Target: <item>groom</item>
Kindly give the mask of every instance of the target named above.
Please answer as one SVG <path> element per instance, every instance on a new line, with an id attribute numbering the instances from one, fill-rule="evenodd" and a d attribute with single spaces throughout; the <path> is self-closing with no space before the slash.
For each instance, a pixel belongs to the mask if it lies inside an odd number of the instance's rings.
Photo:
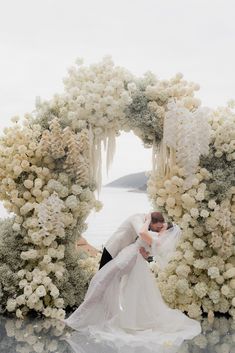
<path id="1" fill-rule="evenodd" d="M 139 235 L 140 230 L 145 222 L 146 220 L 147 214 L 143 213 L 137 213 L 127 218 L 118 228 L 112 235 L 106 243 L 102 253 L 99 269 L 101 269 L 104 265 L 115 257 L 124 248 L 132 243 L 134 243 Z M 168 221 L 166 224 L 163 215 L 159 212 L 151 212 L 151 221 L 148 230 L 156 232 L 162 232 L 172 227 L 174 225 Z M 145 251 L 144 247 L 140 248 L 140 252 L 145 259 L 148 259 L 149 253 Z"/>

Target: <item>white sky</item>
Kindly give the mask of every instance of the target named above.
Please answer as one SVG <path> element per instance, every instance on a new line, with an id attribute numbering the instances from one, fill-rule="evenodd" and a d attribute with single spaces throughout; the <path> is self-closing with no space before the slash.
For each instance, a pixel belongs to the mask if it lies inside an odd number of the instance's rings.
<path id="1" fill-rule="evenodd" d="M 198 96 L 204 105 L 213 107 L 225 104 L 228 99 L 235 98 L 235 20 L 235 0 L 98 0 L 10 0 L 6 1 L 0 0 L 0 129 L 10 124 L 10 116 L 30 112 L 34 107 L 35 97 L 40 96 L 44 99 L 49 99 L 54 93 L 63 91 L 62 78 L 66 76 L 67 68 L 72 65 L 77 57 L 83 57 L 87 64 L 100 61 L 104 55 L 112 55 L 114 62 L 125 67 L 134 73 L 140 75 L 150 69 L 161 79 L 169 78 L 177 72 L 182 72 L 187 80 L 199 83 L 201 87 Z M 142 142 L 131 133 L 124 133 L 117 140 L 117 151 L 112 168 L 107 179 L 104 165 L 103 172 L 103 184 L 128 173 L 151 169 L 151 150 L 143 148 Z"/>

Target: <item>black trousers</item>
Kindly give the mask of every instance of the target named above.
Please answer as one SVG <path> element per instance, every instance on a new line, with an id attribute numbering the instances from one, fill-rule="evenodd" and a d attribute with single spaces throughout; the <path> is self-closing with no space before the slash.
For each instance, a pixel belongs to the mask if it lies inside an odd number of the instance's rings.
<path id="1" fill-rule="evenodd" d="M 99 269 L 100 269 L 107 263 L 114 258 L 112 258 L 112 257 L 105 247 L 104 247 L 101 258 L 100 263 Z"/>

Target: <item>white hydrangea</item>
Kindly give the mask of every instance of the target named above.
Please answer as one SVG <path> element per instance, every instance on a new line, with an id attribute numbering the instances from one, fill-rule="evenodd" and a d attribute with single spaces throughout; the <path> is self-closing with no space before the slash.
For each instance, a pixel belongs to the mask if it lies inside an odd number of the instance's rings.
<path id="1" fill-rule="evenodd" d="M 195 260 L 193 265 L 194 265 L 195 268 L 202 269 L 206 269 L 207 267 L 207 260 L 205 259 L 199 259 Z"/>
<path id="2" fill-rule="evenodd" d="M 191 272 L 191 268 L 189 266 L 185 265 L 181 264 L 183 265 L 179 265 L 176 269 L 176 271 L 177 275 L 187 278 L 189 273 Z"/>
<path id="3" fill-rule="evenodd" d="M 199 212 L 197 208 L 191 208 L 190 211 L 190 213 L 193 218 L 197 218 L 199 216 Z"/>
<path id="4" fill-rule="evenodd" d="M 177 282 L 176 287 L 179 292 L 183 294 L 184 293 L 189 289 L 189 285 L 188 281 L 184 278 L 183 279 L 179 279 Z"/>
<path id="5" fill-rule="evenodd" d="M 208 211 L 204 209 L 204 210 L 201 211 L 200 214 L 201 217 L 206 218 L 209 216 L 209 212 Z"/>
<path id="6" fill-rule="evenodd" d="M 220 299 L 220 292 L 217 290 L 210 290 L 208 294 L 210 299 L 212 300 L 212 302 L 216 304 L 219 303 Z"/>
<path id="7" fill-rule="evenodd" d="M 207 273 L 208 271 L 208 275 L 212 278 L 216 278 L 219 277 L 220 273 L 220 272 L 218 267 L 209 267 Z"/>
<path id="8" fill-rule="evenodd" d="M 188 311 L 189 317 L 193 318 L 197 319 L 196 318 L 200 317 L 200 316 L 202 312 L 202 311 L 199 305 L 195 303 L 193 303 L 188 306 Z"/>
<path id="9" fill-rule="evenodd" d="M 67 207 L 73 210 L 74 208 L 75 210 L 78 206 L 78 201 L 75 195 L 70 195 L 70 197 L 69 195 L 65 201 L 65 203 L 66 207 Z"/>
<path id="10" fill-rule="evenodd" d="M 217 203 L 216 204 L 215 200 L 209 200 L 208 205 L 208 206 L 210 209 L 214 209 L 216 207 Z"/>
<path id="11" fill-rule="evenodd" d="M 206 245 L 206 244 L 202 239 L 198 238 L 197 238 L 195 239 L 194 239 L 193 243 L 193 247 L 197 250 L 199 251 L 204 249 Z"/>
<path id="12" fill-rule="evenodd" d="M 207 295 L 208 289 L 207 284 L 204 282 L 198 282 L 195 286 L 194 288 L 195 292 L 197 295 L 198 296 L 201 298 L 202 298 Z"/>

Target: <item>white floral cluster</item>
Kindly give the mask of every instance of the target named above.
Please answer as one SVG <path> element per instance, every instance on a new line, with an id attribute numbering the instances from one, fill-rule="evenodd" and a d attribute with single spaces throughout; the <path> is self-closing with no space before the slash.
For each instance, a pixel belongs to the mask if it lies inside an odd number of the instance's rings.
<path id="1" fill-rule="evenodd" d="M 70 127 L 68 126 L 62 130 L 58 118 L 55 118 L 50 121 L 49 129 L 44 129 L 37 152 L 37 156 L 44 156 L 44 161 L 49 164 L 50 170 L 54 167 L 56 162 L 62 165 L 62 170 L 66 170 L 67 175 L 74 176 L 76 182 L 81 186 L 87 185 L 91 180 L 90 169 L 91 171 L 90 162 L 90 138 L 88 129 L 83 129 L 78 133 L 74 133 Z M 59 169 L 57 165 L 56 167 L 57 171 Z"/>
<path id="2" fill-rule="evenodd" d="M 15 232 L 21 233 L 28 250 L 21 251 L 21 257 L 26 267 L 18 271 L 19 281 L 19 289 L 17 295 L 13 298 L 9 297 L 7 302 L 6 309 L 11 312 L 16 312 L 17 317 L 22 318 L 31 309 L 41 312 L 44 316 L 55 318 L 63 318 L 65 314 L 64 308 L 64 301 L 60 294 L 57 286 L 53 283 L 55 278 L 60 281 L 65 270 L 64 255 L 66 243 L 70 239 L 65 239 L 66 231 L 78 227 L 77 238 L 86 225 L 83 222 L 93 207 L 97 211 L 102 207 L 102 203 L 96 200 L 92 191 L 93 185 L 89 183 L 88 163 L 89 149 L 89 140 L 86 131 L 81 131 L 77 139 L 79 147 L 77 151 L 73 146 L 69 149 L 71 141 L 74 137 L 75 133 L 67 129 L 64 137 L 56 119 L 51 120 L 51 131 L 47 130 L 42 131 L 39 124 L 30 124 L 27 116 L 22 127 L 16 121 L 13 127 L 4 129 L 5 136 L 1 137 L 0 154 L 1 165 L 0 172 L 0 196 L 8 210 L 15 213 L 13 228 Z M 67 168 L 61 168 L 60 157 L 70 160 L 66 163 Z M 75 153 L 78 158 L 80 153 L 83 159 L 77 167 L 75 161 Z M 68 167 L 68 163 L 73 164 L 74 169 Z M 87 169 L 85 173 L 80 172 L 82 168 Z M 71 138 L 67 138 L 69 133 Z"/>
<path id="3" fill-rule="evenodd" d="M 146 146 L 158 144 L 162 138 L 165 113 L 171 108 L 167 107 L 168 102 L 180 101 L 184 108 L 191 112 L 198 108 L 201 103 L 199 99 L 194 97 L 195 91 L 199 89 L 199 85 L 192 82 L 186 82 L 180 72 L 168 80 L 158 80 L 154 74 L 146 73 L 144 78 L 138 78 L 122 67 L 115 66 L 110 56 L 106 56 L 100 63 L 84 66 L 82 59 L 77 59 L 77 65 L 70 68 L 67 76 L 64 80 L 65 90 L 63 94 L 57 95 L 49 102 L 38 102 L 36 114 L 40 124 L 45 125 L 55 114 L 63 126 L 69 126 L 76 132 L 89 127 L 92 147 L 90 158 L 92 162 L 90 167 L 94 169 L 92 173 L 97 182 L 98 192 L 102 185 L 101 177 L 102 162 L 101 157 L 101 141 L 107 149 L 106 160 L 107 171 L 112 162 L 115 150 L 115 138 L 120 134 L 120 130 L 128 131 L 132 130 L 135 134 L 141 138 Z M 59 156 L 63 147 L 56 143 L 54 148 L 59 148 Z"/>
<path id="4" fill-rule="evenodd" d="M 199 90 L 200 86 L 193 82 L 189 82 L 183 79 L 183 73 L 178 73 L 169 80 L 160 80 L 155 78 L 154 83 L 147 86 L 146 90 L 146 94 L 149 99 L 153 101 L 157 101 L 161 102 L 160 107 L 165 102 L 169 101 L 174 101 L 176 100 L 181 102 L 184 107 L 191 111 L 199 107 L 201 103 L 200 99 L 194 97 L 195 91 Z M 156 106 L 153 102 L 152 104 Z"/>
<path id="5" fill-rule="evenodd" d="M 234 225 L 235 215 L 235 199 L 234 170 L 226 192 L 220 200 L 215 197 L 214 190 L 225 182 L 223 176 L 231 166 L 234 149 L 230 148 L 222 153 L 230 157 L 222 160 L 227 166 L 215 180 L 212 168 L 217 166 L 215 160 L 224 157 L 217 153 L 225 141 L 229 146 L 233 145 L 235 126 L 232 122 L 235 117 L 229 108 L 221 108 L 210 115 L 211 134 L 210 138 L 210 156 L 204 158 L 203 167 L 198 165 L 190 187 L 185 188 L 185 181 L 187 174 L 184 168 L 176 163 L 172 165 L 172 173 L 162 178 L 158 171 L 152 172 L 148 181 L 147 190 L 155 208 L 160 210 L 180 226 L 182 230 L 182 239 L 171 261 L 165 270 L 161 272 L 156 263 L 151 265 L 152 271 L 158 274 L 157 279 L 162 293 L 166 301 L 173 306 L 187 311 L 191 317 L 197 318 L 201 316 L 203 312 L 211 312 L 218 311 L 222 313 L 228 313 L 235 318 L 234 298 L 235 294 L 235 276 L 234 240 L 235 229 Z M 212 154 L 214 150 L 214 160 Z"/>
<path id="6" fill-rule="evenodd" d="M 215 157 L 220 158 L 224 153 L 228 162 L 235 160 L 235 114 L 232 109 L 230 109 L 228 105 L 227 107 L 221 107 L 214 111 L 213 115 L 211 117 L 211 124 L 213 132 L 213 143 L 215 150 Z"/>
<path id="7" fill-rule="evenodd" d="M 84 259 L 80 259 L 79 262 L 80 267 L 84 269 L 88 272 L 92 274 L 96 273 L 98 271 L 99 267 L 99 262 L 101 257 L 101 253 L 99 251 L 95 257 L 91 257 L 91 256 Z"/>
<path id="8" fill-rule="evenodd" d="M 83 65 L 83 61 L 78 59 L 75 66 L 69 68 L 67 77 L 63 79 L 65 88 L 64 94 L 54 96 L 54 99 L 49 102 L 41 103 L 38 108 L 38 114 L 43 115 L 45 111 L 49 108 L 59 107 L 59 118 L 65 126 L 69 126 L 75 131 L 79 131 L 91 124 L 94 135 L 100 138 L 105 137 L 107 130 L 111 129 L 118 134 L 123 120 L 125 120 L 124 107 L 131 102 L 131 93 L 135 86 L 133 82 L 134 76 L 127 70 L 121 67 L 115 66 L 111 56 L 107 56 L 99 63 L 88 66 Z"/>
<path id="9" fill-rule="evenodd" d="M 63 299 L 59 290 L 61 276 L 69 282 L 69 274 L 65 267 L 66 259 L 71 272 L 76 260 L 71 245 L 87 227 L 85 220 L 93 207 L 98 212 L 103 203 L 95 199 L 93 191 L 101 186 L 101 142 L 108 139 L 107 168 L 111 164 L 115 149 L 115 137 L 120 134 L 120 130 L 133 131 L 147 144 L 153 145 L 153 172 L 148 183 L 148 192 L 155 205 L 180 225 L 183 231 L 183 241 L 166 270 L 159 274 L 158 280 L 165 299 L 173 305 L 187 311 L 191 317 L 199 317 L 203 311 L 210 313 L 214 311 L 228 312 L 235 317 L 233 296 L 235 288 L 233 247 L 235 211 L 234 160 L 234 114 L 229 107 L 219 109 L 211 114 L 208 120 L 205 109 L 199 108 L 201 101 L 193 96 L 199 85 L 184 80 L 180 73 L 169 80 L 158 80 L 155 75 L 149 74 L 139 80 L 125 69 L 115 66 L 110 57 L 105 57 L 100 63 L 85 67 L 79 60 L 69 71 L 68 77 L 64 79 L 65 91 L 48 102 L 37 102 L 35 112 L 26 115 L 22 128 L 18 123 L 18 117 L 13 118 L 14 126 L 4 129 L 5 134 L 0 141 L 0 197 L 7 209 L 15 214 L 13 229 L 23 237 L 26 248 L 21 254 L 21 259 L 26 265 L 19 273 L 19 291 L 15 298 L 9 298 L 6 309 L 17 312 L 17 316 L 22 317 L 32 308 L 49 317 L 64 317 Z M 95 261 L 87 260 L 78 264 L 90 273 L 95 272 Z M 74 305 L 77 301 L 71 296 L 67 303 Z M 66 251 L 70 251 L 71 261 L 64 258 Z M 79 280 L 79 272 L 74 271 L 74 277 Z M 156 151 L 159 156 L 156 172 Z M 153 270 L 157 272 L 157 266 L 153 266 Z M 187 179 L 190 174 L 190 185 Z"/>
<path id="10" fill-rule="evenodd" d="M 185 183 L 187 187 L 191 186 L 193 177 L 199 163 L 199 159 L 201 155 L 207 155 L 209 151 L 210 125 L 208 119 L 209 109 L 202 107 L 198 108 L 192 112 L 179 103 L 172 102 L 167 105 L 169 110 L 166 114 L 164 121 L 164 128 L 163 141 L 168 147 L 172 147 L 175 151 L 175 162 L 179 167 L 183 167 L 185 171 L 186 177 Z"/>
<path id="11" fill-rule="evenodd" d="M 148 147 L 154 144 L 158 145 L 162 139 L 163 133 L 163 127 L 166 113 L 171 107 L 168 103 L 178 102 L 189 111 L 195 110 L 201 104 L 200 100 L 194 97 L 195 91 L 200 88 L 197 84 L 183 80 L 183 76 L 180 72 L 168 80 L 161 80 L 156 78 L 154 74 L 147 72 L 143 78 L 134 80 L 136 85 L 132 92 L 132 101 L 128 106 L 126 110 L 127 117 L 126 122 L 123 126 L 124 131 L 130 131 L 130 128 L 144 143 L 144 145 Z"/>
<path id="12" fill-rule="evenodd" d="M 120 129 L 126 122 L 125 107 L 132 101 L 131 94 L 137 88 L 134 82 L 134 76 L 127 70 L 121 67 L 115 65 L 110 56 L 106 56 L 100 63 L 85 66 L 80 58 L 77 60 L 76 65 L 71 67 L 68 71 L 68 75 L 64 80 L 65 92 L 59 95 L 55 95 L 51 101 L 38 103 L 36 113 L 37 119 L 41 125 L 47 125 L 49 120 L 56 116 L 59 120 L 61 125 L 67 129 L 69 126 L 75 133 L 85 129 L 89 129 L 90 149 L 89 155 L 90 165 L 86 168 L 86 158 L 84 161 L 81 154 L 76 157 L 76 144 L 74 140 L 70 142 L 70 149 L 75 152 L 75 159 L 71 158 L 67 159 L 67 163 L 64 164 L 64 168 L 76 168 L 81 176 L 86 178 L 89 172 L 94 177 L 97 184 L 98 193 L 100 191 L 102 182 L 101 177 L 102 164 L 101 155 L 101 144 L 103 140 L 105 150 L 107 145 L 106 164 L 108 169 L 112 162 L 115 150 L 115 140 L 116 136 L 120 135 Z M 59 143 L 59 137 L 55 145 L 56 153 L 63 155 L 63 147 Z M 83 174 L 85 169 L 86 171 L 85 177 Z"/>
<path id="13" fill-rule="evenodd" d="M 23 318 L 22 310 L 18 307 L 26 305 L 28 308 L 43 312 L 44 315 L 59 319 L 65 317 L 65 312 L 62 308 L 64 305 L 64 299 L 59 297 L 59 290 L 53 282 L 50 275 L 53 273 L 58 278 L 63 277 L 64 267 L 64 262 L 60 261 L 64 256 L 64 245 L 58 245 L 57 238 L 64 238 L 65 235 L 62 209 L 65 207 L 63 201 L 54 193 L 47 199 L 35 206 L 38 222 L 37 227 L 29 229 L 27 241 L 35 246 L 21 253 L 21 258 L 30 262 L 36 259 L 38 264 L 32 271 L 23 269 L 17 273 L 20 279 L 19 286 L 24 292 L 14 299 L 9 298 L 7 304 L 7 311 L 16 311 L 16 317 Z"/>

